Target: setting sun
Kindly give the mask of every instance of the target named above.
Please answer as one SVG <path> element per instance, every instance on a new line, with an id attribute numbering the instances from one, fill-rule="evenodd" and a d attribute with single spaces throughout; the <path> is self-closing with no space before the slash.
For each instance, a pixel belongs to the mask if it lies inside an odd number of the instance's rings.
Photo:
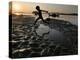
<path id="1" fill-rule="evenodd" d="M 21 7 L 19 4 L 14 4 L 13 6 L 13 10 L 16 11 L 20 11 Z"/>

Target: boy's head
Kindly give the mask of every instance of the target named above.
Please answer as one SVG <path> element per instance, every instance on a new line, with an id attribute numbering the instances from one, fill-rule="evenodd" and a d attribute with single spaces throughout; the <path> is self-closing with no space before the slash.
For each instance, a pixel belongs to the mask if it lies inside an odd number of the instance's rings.
<path id="1" fill-rule="evenodd" d="M 40 10 L 40 7 L 38 6 L 35 7 L 37 8 L 35 9 Z"/>

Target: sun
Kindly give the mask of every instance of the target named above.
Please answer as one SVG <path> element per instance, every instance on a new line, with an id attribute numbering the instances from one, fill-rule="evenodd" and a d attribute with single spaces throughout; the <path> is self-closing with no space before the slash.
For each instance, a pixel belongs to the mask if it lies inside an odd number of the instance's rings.
<path id="1" fill-rule="evenodd" d="M 21 8 L 20 4 L 15 4 L 17 3 L 13 4 L 13 10 L 17 12 L 19 12 Z"/>

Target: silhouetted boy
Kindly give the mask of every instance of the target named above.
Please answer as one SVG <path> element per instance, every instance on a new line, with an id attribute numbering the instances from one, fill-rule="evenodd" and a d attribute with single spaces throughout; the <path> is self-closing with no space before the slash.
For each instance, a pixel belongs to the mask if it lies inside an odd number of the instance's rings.
<path id="1" fill-rule="evenodd" d="M 39 16 L 36 20 L 34 24 L 34 26 L 39 19 L 40 19 L 44 22 L 47 23 L 46 20 L 45 22 L 42 16 L 42 11 L 48 13 L 48 11 L 42 10 L 41 10 L 39 6 L 36 6 L 36 10 L 38 11 L 38 16 Z"/>

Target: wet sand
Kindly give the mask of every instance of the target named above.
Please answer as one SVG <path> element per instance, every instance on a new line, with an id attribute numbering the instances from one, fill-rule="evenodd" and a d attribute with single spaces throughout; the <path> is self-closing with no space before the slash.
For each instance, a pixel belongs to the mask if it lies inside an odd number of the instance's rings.
<path id="1" fill-rule="evenodd" d="M 78 53 L 78 48 L 77 43 L 78 45 L 78 41 L 77 34 L 78 36 L 77 26 L 72 24 L 69 22 L 61 20 L 53 19 L 47 19 L 45 20 L 49 22 L 49 24 L 45 23 L 44 23 L 41 21 L 40 21 L 35 25 L 32 24 L 35 22 L 29 22 L 29 21 L 24 23 L 23 21 L 21 24 L 18 24 L 18 21 L 17 23 L 13 23 L 12 28 L 12 41 L 8 41 L 11 43 L 12 43 L 12 57 L 15 58 L 31 57 L 37 57 L 48 56 L 52 56 L 67 55 L 73 55 Z"/>

